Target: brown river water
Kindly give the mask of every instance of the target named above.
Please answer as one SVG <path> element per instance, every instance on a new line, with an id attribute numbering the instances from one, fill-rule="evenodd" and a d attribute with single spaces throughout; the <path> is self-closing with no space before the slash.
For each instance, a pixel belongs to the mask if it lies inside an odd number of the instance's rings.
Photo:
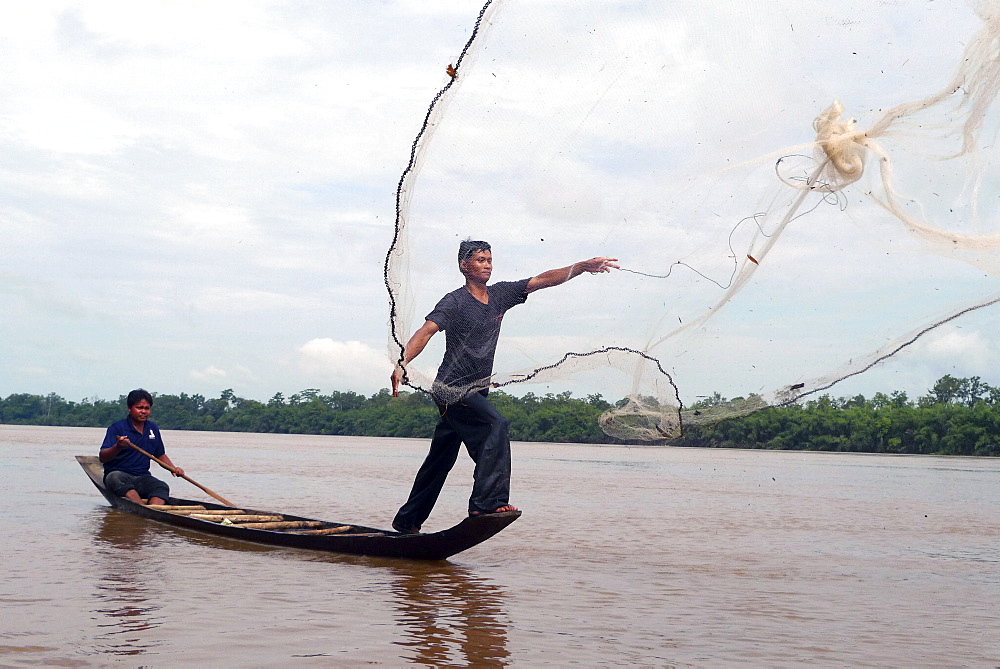
<path id="1" fill-rule="evenodd" d="M 171 528 L 110 509 L 72 456 L 98 453 L 101 429 L 0 426 L 0 459 L 4 472 L 0 597 L 0 666 L 406 666 L 721 666 L 1000 666 L 1000 459 L 620 447 L 515 443 L 512 499 L 525 513 L 498 536 L 446 561 L 426 562 L 335 555 L 260 546 Z M 166 431 L 167 453 L 190 477 L 239 505 L 387 528 L 427 448 L 424 440 Z M 471 462 L 463 453 L 425 530 L 446 528 L 462 519 L 471 483 Z M 179 496 L 212 501 L 203 492 L 153 466 Z"/>

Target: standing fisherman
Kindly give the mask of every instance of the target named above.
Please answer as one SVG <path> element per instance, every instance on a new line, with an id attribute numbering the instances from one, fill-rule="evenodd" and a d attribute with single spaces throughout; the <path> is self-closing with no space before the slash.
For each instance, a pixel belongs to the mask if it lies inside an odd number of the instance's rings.
<path id="1" fill-rule="evenodd" d="M 510 461 L 509 423 L 487 398 L 501 323 L 507 310 L 525 302 L 528 294 L 541 289 L 559 285 L 585 272 L 596 274 L 618 267 L 616 258 L 595 257 L 563 268 L 550 270 L 529 279 L 487 285 L 492 273 L 492 255 L 490 245 L 482 241 L 465 240 L 459 246 L 458 265 L 466 281 L 464 286 L 444 296 L 406 344 L 401 363 L 396 366 L 391 377 L 392 395 L 398 397 L 398 388 L 404 377 L 404 366 L 420 354 L 432 336 L 442 329 L 446 334 L 446 348 L 432 391 L 440 416 L 426 457 L 416 476 L 409 498 L 395 516 L 392 525 L 397 532 L 416 533 L 431 512 L 463 442 L 475 463 L 473 491 L 469 501 L 469 514 L 473 516 L 518 510 L 509 503 Z"/>

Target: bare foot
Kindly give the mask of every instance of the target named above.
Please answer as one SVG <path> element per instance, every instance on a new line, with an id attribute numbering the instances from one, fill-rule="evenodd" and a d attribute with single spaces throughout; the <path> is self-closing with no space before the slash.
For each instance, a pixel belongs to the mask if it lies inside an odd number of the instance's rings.
<path id="1" fill-rule="evenodd" d="M 508 504 L 503 506 L 502 506 L 491 512 L 485 512 L 474 511 L 470 512 L 470 516 L 474 517 L 482 515 L 488 515 L 493 513 L 514 512 L 519 511 L 519 509 L 512 505 Z"/>
<path id="2" fill-rule="evenodd" d="M 406 526 L 395 520 L 393 520 L 392 525 L 393 529 L 397 532 L 401 534 L 420 534 L 420 525 L 412 526 Z"/>

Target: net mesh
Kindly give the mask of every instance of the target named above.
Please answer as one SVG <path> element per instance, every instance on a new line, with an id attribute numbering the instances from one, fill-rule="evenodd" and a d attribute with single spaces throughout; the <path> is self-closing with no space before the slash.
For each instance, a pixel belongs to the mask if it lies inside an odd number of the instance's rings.
<path id="1" fill-rule="evenodd" d="M 385 278 L 391 305 L 389 353 L 393 361 L 440 297 L 464 283 L 454 258 L 459 241 L 469 236 L 492 243 L 495 279 L 517 280 L 594 255 L 619 257 L 623 269 L 535 293 L 506 317 L 492 375 L 476 383 L 518 392 L 582 391 L 621 401 L 600 420 L 606 434 L 628 440 L 660 441 L 681 435 L 685 425 L 714 421 L 798 400 L 842 382 L 889 369 L 898 382 L 907 376 L 906 353 L 927 336 L 997 302 L 995 279 L 1000 263 L 994 156 L 1000 71 L 1000 12 L 995 2 L 941 2 L 918 8 L 891 3 L 844 2 L 814 14 L 789 1 L 762 10 L 749 3 L 583 3 L 492 1 L 483 5 L 453 63 L 442 64 L 443 87 L 431 102 L 398 187 L 395 236 L 386 257 Z M 443 336 L 406 367 L 406 384 L 430 392 Z M 458 397 L 470 387 L 440 388 L 435 392 Z"/>

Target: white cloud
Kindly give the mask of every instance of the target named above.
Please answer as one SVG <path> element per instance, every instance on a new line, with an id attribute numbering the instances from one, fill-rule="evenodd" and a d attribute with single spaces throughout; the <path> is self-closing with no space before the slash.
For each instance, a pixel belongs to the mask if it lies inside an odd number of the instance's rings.
<path id="1" fill-rule="evenodd" d="M 196 384 L 193 390 L 212 394 L 225 387 L 242 388 L 256 384 L 260 379 L 247 367 L 238 363 L 234 363 L 223 367 L 213 364 L 208 365 L 200 369 L 191 369 L 188 374 L 188 379 Z"/>
<path id="2" fill-rule="evenodd" d="M 200 370 L 190 370 L 189 377 L 193 380 L 200 383 L 215 383 L 225 381 L 228 375 L 226 371 L 213 365 L 210 365 L 205 368 Z"/>
<path id="3" fill-rule="evenodd" d="M 947 326 L 940 331 L 929 334 L 926 342 L 915 352 L 915 359 L 923 361 L 934 369 L 941 370 L 941 374 L 949 373 L 955 376 L 983 376 L 987 370 L 992 371 L 1000 360 L 996 344 L 982 333 L 975 330 L 968 330 L 958 326 Z"/>
<path id="4" fill-rule="evenodd" d="M 316 338 L 305 343 L 299 350 L 299 368 L 313 382 L 336 386 L 337 390 L 360 390 L 364 392 L 371 392 L 380 388 L 388 387 L 388 380 L 392 367 L 386 353 L 360 341 L 336 341 L 330 338 Z"/>

